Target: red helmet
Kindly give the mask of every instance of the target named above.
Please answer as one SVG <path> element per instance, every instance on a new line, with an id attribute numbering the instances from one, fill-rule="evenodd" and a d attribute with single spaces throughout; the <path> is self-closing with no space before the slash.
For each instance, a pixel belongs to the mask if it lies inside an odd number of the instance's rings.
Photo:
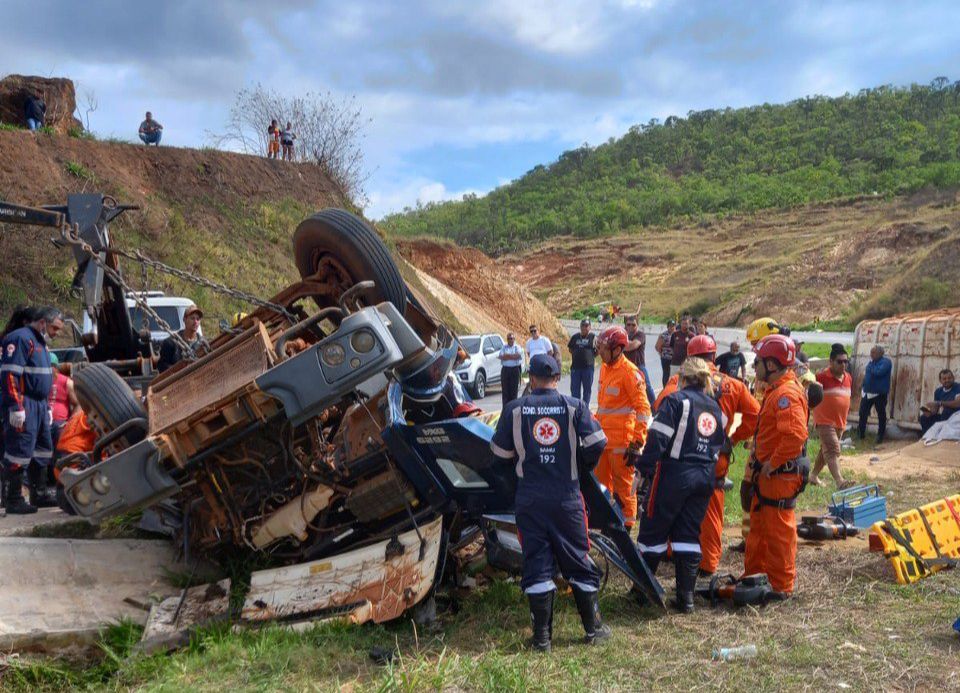
<path id="1" fill-rule="evenodd" d="M 765 359 L 770 358 L 778 362 L 781 366 L 785 368 L 793 366 L 795 362 L 796 352 L 796 346 L 791 338 L 778 334 L 773 334 L 762 338 L 753 349 L 758 358 Z"/>
<path id="2" fill-rule="evenodd" d="M 612 349 L 618 346 L 625 348 L 629 340 L 626 332 L 624 328 L 620 326 L 612 326 L 603 330 L 597 337 L 597 343 L 607 343 Z"/>
<path id="3" fill-rule="evenodd" d="M 466 417 L 482 411 L 483 410 L 472 402 L 462 402 L 456 406 L 453 412 L 453 416 L 456 418 Z"/>
<path id="4" fill-rule="evenodd" d="M 687 346 L 687 356 L 701 356 L 709 354 L 715 354 L 717 350 L 716 341 L 708 335 L 698 335 L 690 340 Z"/>

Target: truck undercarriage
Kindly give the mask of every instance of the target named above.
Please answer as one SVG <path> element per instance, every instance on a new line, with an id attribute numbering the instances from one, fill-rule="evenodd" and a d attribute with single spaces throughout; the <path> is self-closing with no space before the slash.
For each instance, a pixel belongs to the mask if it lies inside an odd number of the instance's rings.
<path id="1" fill-rule="evenodd" d="M 106 363 L 89 363 L 75 371 L 82 406 L 101 437 L 93 452 L 66 460 L 60 476 L 66 496 L 79 515 L 93 522 L 143 508 L 153 508 L 189 558 L 221 561 L 238 554 L 260 556 L 259 564 L 274 566 L 255 575 L 238 620 L 253 623 L 268 619 L 295 622 L 336 615 L 377 622 L 396 617 L 425 598 L 443 576 L 448 551 L 473 537 L 483 537 L 491 565 L 515 571 L 520 564 L 517 541 L 502 530 L 512 522 L 515 476 L 511 465 L 500 464 L 488 448 L 496 417 L 464 406 L 464 394 L 452 371 L 457 349 L 456 337 L 427 311 L 404 283 L 385 245 L 365 222 L 342 210 L 325 210 L 302 222 L 294 234 L 294 254 L 302 279 L 264 303 L 211 343 L 212 351 L 199 359 L 184 362 L 143 384 L 142 401 Z M 598 549 L 633 580 L 652 603 L 663 605 L 663 591 L 647 569 L 618 514 L 591 474 L 581 482 Z M 184 592 L 177 608 L 162 605 L 151 618 L 157 634 L 176 626 L 192 608 L 197 618 L 221 615 L 226 603 L 220 590 Z"/>

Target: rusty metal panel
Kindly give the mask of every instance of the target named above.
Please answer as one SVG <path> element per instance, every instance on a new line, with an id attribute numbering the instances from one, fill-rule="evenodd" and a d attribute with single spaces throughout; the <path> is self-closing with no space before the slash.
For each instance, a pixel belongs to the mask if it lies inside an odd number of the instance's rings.
<path id="1" fill-rule="evenodd" d="M 851 404 L 851 412 L 858 412 L 862 384 L 864 377 L 866 364 L 870 361 L 869 352 L 876 340 L 876 336 L 879 325 L 878 321 L 869 320 L 861 322 L 856 328 L 854 345 L 851 355 L 851 373 L 853 381 L 853 386 Z"/>
<path id="2" fill-rule="evenodd" d="M 151 435 L 162 433 L 190 417 L 240 391 L 273 366 L 274 356 L 269 336 L 263 324 L 259 322 L 244 333 L 157 386 L 149 389 L 147 399 Z"/>
<path id="3" fill-rule="evenodd" d="M 425 597 L 432 586 L 440 548 L 442 517 L 420 527 L 425 543 L 421 558 L 421 543 L 415 531 L 409 531 L 396 537 L 339 555 L 292 566 L 254 572 L 241 614 L 241 621 L 251 623 L 278 620 L 286 623 L 335 617 L 347 617 L 357 622 L 369 621 L 382 622 L 396 618 Z"/>
<path id="4" fill-rule="evenodd" d="M 884 347 L 893 364 L 891 387 L 888 405 L 889 419 L 900 427 L 918 430 L 919 409 L 922 403 L 932 400 L 934 391 L 939 385 L 939 371 L 945 368 L 957 370 L 960 366 L 960 308 L 897 316 L 880 321 L 864 321 L 857 326 L 854 349 L 854 396 L 851 402 L 851 420 L 856 421 L 865 366 L 869 361 L 869 351 L 876 343 Z"/>

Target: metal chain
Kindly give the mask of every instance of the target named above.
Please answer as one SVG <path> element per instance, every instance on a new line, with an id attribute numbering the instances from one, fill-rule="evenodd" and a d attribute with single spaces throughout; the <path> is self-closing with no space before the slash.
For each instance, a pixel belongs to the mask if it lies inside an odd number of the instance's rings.
<path id="1" fill-rule="evenodd" d="M 142 291 L 138 292 L 125 281 L 117 271 L 107 265 L 93 248 L 79 237 L 79 231 L 77 226 L 70 227 L 65 225 L 60 234 L 67 243 L 81 248 L 91 259 L 97 265 L 123 289 L 124 293 L 130 296 L 141 309 L 145 316 L 153 319 L 160 328 L 169 334 L 189 361 L 197 358 L 193 348 L 165 321 L 146 302 L 147 267 L 155 270 L 207 288 L 232 298 L 267 308 L 285 317 L 292 323 L 298 323 L 298 318 L 281 305 L 261 299 L 251 294 L 213 281 L 148 257 L 139 250 L 132 252 L 110 246 L 107 251 L 138 263 L 141 267 Z"/>
<path id="2" fill-rule="evenodd" d="M 61 235 L 68 244 L 81 248 L 103 272 L 117 283 L 123 291 L 124 295 L 129 295 L 147 316 L 154 319 L 161 330 L 166 331 L 181 350 L 186 360 L 193 360 L 197 357 L 192 347 L 164 320 L 146 302 L 145 293 L 138 293 L 130 285 L 126 283 L 117 271 L 107 265 L 93 248 L 79 237 L 79 228 L 76 224 L 72 227 L 64 226 L 61 231 Z"/>
<path id="3" fill-rule="evenodd" d="M 132 252 L 122 250 L 111 246 L 109 252 L 139 263 L 143 266 L 159 271 L 213 290 L 224 295 L 262 307 L 267 308 L 284 316 L 293 323 L 299 322 L 298 318 L 281 305 L 264 300 L 246 292 L 232 288 L 186 271 L 166 264 L 148 257 L 139 250 Z"/>

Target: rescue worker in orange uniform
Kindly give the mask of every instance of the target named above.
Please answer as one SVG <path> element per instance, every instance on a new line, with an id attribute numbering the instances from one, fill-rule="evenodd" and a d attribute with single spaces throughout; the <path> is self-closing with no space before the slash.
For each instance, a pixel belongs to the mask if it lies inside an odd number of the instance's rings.
<path id="1" fill-rule="evenodd" d="M 719 455 L 715 469 L 714 489 L 701 527 L 700 542 L 702 557 L 699 569 L 702 576 L 716 573 L 722 553 L 722 537 L 725 495 L 724 487 L 734 444 L 752 439 L 756 429 L 760 406 L 750 393 L 746 384 L 739 380 L 720 373 L 714 362 L 716 358 L 717 347 L 713 338 L 708 335 L 698 335 L 689 342 L 686 356 L 701 358 L 707 362 L 712 374 L 712 390 L 722 412 L 722 424 L 727 437 Z M 677 390 L 678 375 L 673 375 L 655 402 L 654 411 L 658 411 L 662 400 Z M 731 436 L 737 412 L 741 415 L 740 423 Z"/>
<path id="2" fill-rule="evenodd" d="M 750 499 L 750 531 L 746 538 L 745 557 L 745 574 L 766 573 L 772 587 L 783 599 L 793 593 L 796 573 L 795 563 L 797 544 L 796 521 L 794 511 L 797 496 L 802 492 L 809 474 L 809 461 L 805 456 L 805 445 L 808 435 L 808 407 L 805 389 L 800 383 L 793 369 L 796 351 L 794 341 L 782 335 L 770 335 L 760 340 L 755 347 L 757 377 L 767 386 L 760 412 L 752 458 L 753 487 Z"/>
<path id="3" fill-rule="evenodd" d="M 59 478 L 63 468 L 60 458 L 64 458 L 74 453 L 89 453 L 93 450 L 98 438 L 97 434 L 90 424 L 87 416 L 81 408 L 77 407 L 65 424 L 56 445 L 54 472 L 56 484 L 56 501 L 61 510 L 71 515 L 76 515 L 75 511 L 67 499 L 63 485 L 59 483 Z M 80 468 L 84 468 L 81 464 Z"/>
<path id="4" fill-rule="evenodd" d="M 624 327 L 614 326 L 602 331 L 595 342 L 602 361 L 599 382 L 597 417 L 608 441 L 595 472 L 596 479 L 610 490 L 624 513 L 625 524 L 628 528 L 633 526 L 637 512 L 637 497 L 633 487 L 635 472 L 633 461 L 644 445 L 651 416 L 651 407 L 646 395 L 646 384 L 640 370 L 622 354 L 629 341 Z"/>

